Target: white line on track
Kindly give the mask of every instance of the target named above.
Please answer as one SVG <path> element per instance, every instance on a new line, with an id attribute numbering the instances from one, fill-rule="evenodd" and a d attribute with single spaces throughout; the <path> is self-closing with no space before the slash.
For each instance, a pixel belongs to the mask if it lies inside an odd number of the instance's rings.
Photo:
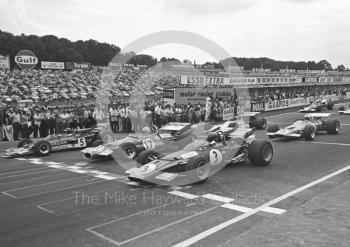
<path id="1" fill-rule="evenodd" d="M 83 178 L 87 178 L 91 176 L 83 176 L 79 177 L 71 178 L 69 179 L 59 180 L 51 182 L 45 183 L 34 185 L 22 187 L 11 189 L 3 192 L 9 192 L 21 190 L 31 188 L 40 187 L 44 185 L 54 184 L 57 183 L 69 181 L 76 180 Z"/>
<path id="2" fill-rule="evenodd" d="M 317 144 L 330 145 L 345 146 L 350 146 L 350 144 L 344 143 L 337 143 L 321 142 L 316 142 L 310 141 L 312 142 L 308 141 L 297 141 L 295 142 L 302 143 L 308 143 Z"/>
<path id="3" fill-rule="evenodd" d="M 76 188 L 84 186 L 99 183 L 107 181 L 105 180 L 98 180 L 100 181 L 91 182 L 83 184 L 81 184 L 74 186 L 62 188 L 55 190 L 48 191 L 41 193 L 30 194 L 23 197 L 19 197 L 6 193 L 6 196 L 7 195 L 16 199 L 21 199 L 28 198 L 36 196 L 39 196 L 55 192 L 64 191 L 64 190 Z M 3 193 L 5 194 L 4 192 L 1 193 Z"/>
<path id="4" fill-rule="evenodd" d="M 100 227 L 114 223 L 125 219 L 145 213 L 149 211 L 161 208 L 170 205 L 170 203 L 166 203 L 155 207 L 140 211 L 136 212 L 137 213 L 132 214 L 116 219 L 115 219 L 111 221 L 105 222 L 101 224 L 90 227 L 85 230 L 87 230 L 89 231 Z"/>
<path id="5" fill-rule="evenodd" d="M 2 192 L 3 194 L 10 197 L 14 199 L 19 199 L 19 198 L 11 194 L 5 193 L 7 192 Z"/>
<path id="6" fill-rule="evenodd" d="M 294 114 L 297 112 L 290 112 L 286 113 L 283 113 L 269 116 L 268 116 L 264 118 L 268 118 L 280 116 L 285 115 Z"/>
<path id="7" fill-rule="evenodd" d="M 67 172 L 65 171 L 56 170 L 58 171 L 53 174 L 47 175 L 46 173 L 44 176 L 32 177 L 24 178 L 20 180 L 19 179 L 5 182 L 0 182 L 0 185 L 11 183 L 16 183 L 27 180 L 33 180 L 45 178 L 52 176 L 58 175 L 62 175 Z"/>
<path id="8" fill-rule="evenodd" d="M 0 173 L 0 176 L 5 175 L 21 173 L 25 173 L 29 171 L 35 171 L 47 169 L 47 167 L 42 167 L 38 168 L 28 169 L 24 170 L 14 171 L 2 173 Z"/>
<path id="9" fill-rule="evenodd" d="M 215 206 L 205 210 L 178 220 L 152 230 L 136 236 L 132 238 L 125 240 L 121 242 L 115 241 L 115 240 L 105 236 L 93 230 L 91 229 L 93 228 L 88 228 L 87 230 L 92 233 L 115 245 L 119 245 L 117 246 L 123 245 L 127 243 L 131 242 L 149 235 L 153 233 L 158 232 L 162 230 L 172 226 L 188 220 L 192 218 L 196 217 L 200 215 L 205 214 L 220 207 L 221 206 Z"/>
<path id="10" fill-rule="evenodd" d="M 196 195 L 190 194 L 185 192 L 177 191 L 172 191 L 167 193 L 177 196 L 183 197 L 188 199 L 192 199 L 191 200 L 199 197 Z"/>
<path id="11" fill-rule="evenodd" d="M 37 208 L 41 210 L 51 214 L 56 215 L 55 212 L 52 211 L 48 209 L 44 208 L 39 205 L 36 205 Z"/>
<path id="12" fill-rule="evenodd" d="M 2 177 L 0 177 L 0 179 L 9 178 L 17 177 L 19 176 L 33 174 L 41 173 L 45 172 L 56 171 L 53 169 L 51 169 L 47 167 L 43 168 L 42 170 L 34 172 L 24 173 L 19 174 L 10 176 Z"/>
<path id="13" fill-rule="evenodd" d="M 191 245 L 229 226 L 245 219 L 272 205 L 277 203 L 288 198 L 309 188 L 315 185 L 325 181 L 350 169 L 350 165 L 347 166 L 330 174 L 327 175 L 307 184 L 287 193 L 268 202 L 267 202 L 260 206 L 252 210 L 234 218 L 215 226 L 192 237 L 179 243 L 174 245 L 173 247 L 186 247 Z"/>
<path id="14" fill-rule="evenodd" d="M 235 200 L 232 198 L 225 197 L 212 194 L 206 194 L 201 197 L 203 197 L 208 199 L 217 201 L 225 203 L 229 203 Z"/>

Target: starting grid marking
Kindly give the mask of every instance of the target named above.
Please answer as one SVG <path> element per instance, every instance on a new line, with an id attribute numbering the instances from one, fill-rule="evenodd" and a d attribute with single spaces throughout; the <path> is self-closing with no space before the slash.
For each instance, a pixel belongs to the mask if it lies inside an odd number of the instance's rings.
<path id="1" fill-rule="evenodd" d="M 188 199 L 195 199 L 200 198 L 200 197 L 219 202 L 224 204 L 219 207 L 222 207 L 228 209 L 245 213 L 250 212 L 254 210 L 253 208 L 246 207 L 238 205 L 231 203 L 235 200 L 234 199 L 213 194 L 207 194 L 200 196 L 194 195 L 189 193 L 183 192 L 176 190 L 168 192 L 170 194 Z M 260 211 L 261 211 L 273 214 L 282 214 L 286 212 L 286 211 L 287 210 L 268 206 L 267 207 L 261 208 Z"/>
<path id="2" fill-rule="evenodd" d="M 174 221 L 154 229 L 133 237 L 123 241 L 119 241 L 98 230 L 98 228 L 104 227 L 115 223 L 144 213 L 156 209 L 164 208 L 171 204 L 169 203 L 165 204 L 129 215 L 87 228 L 86 227 L 86 231 L 116 246 L 120 246 L 129 243 L 165 229 L 175 225 L 189 220 L 196 217 L 203 215 L 212 211 L 219 208 L 224 208 L 243 213 L 248 213 L 252 212 L 257 209 L 250 208 L 233 204 L 234 199 L 213 194 L 205 194 L 201 196 L 192 194 L 184 192 L 178 190 L 184 188 L 179 187 L 177 188 L 172 188 L 177 190 L 166 192 L 169 194 L 180 197 L 192 200 L 202 198 L 204 198 L 218 202 L 223 204 L 211 207 L 195 214 Z M 265 212 L 279 215 L 284 213 L 288 210 L 267 206 L 258 210 Z M 197 203 L 193 203 L 185 206 L 191 206 Z"/>
<path id="3" fill-rule="evenodd" d="M 43 161 L 39 158 L 29 158 L 31 159 L 23 158 L 14 158 L 17 160 L 22 161 L 26 161 L 32 164 L 38 164 L 43 165 L 47 167 L 63 170 L 94 177 L 110 181 L 110 180 L 114 180 L 124 178 L 127 176 L 124 176 L 102 171 L 89 169 L 88 167 L 82 167 L 88 163 L 83 162 L 79 162 L 74 165 L 69 165 L 62 162 Z"/>

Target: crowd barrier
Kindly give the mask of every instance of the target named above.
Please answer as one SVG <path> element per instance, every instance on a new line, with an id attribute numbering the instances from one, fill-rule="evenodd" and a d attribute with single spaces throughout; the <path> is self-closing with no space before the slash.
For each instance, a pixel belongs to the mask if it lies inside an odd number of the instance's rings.
<path id="1" fill-rule="evenodd" d="M 252 101 L 251 104 L 251 109 L 249 109 L 253 112 L 265 112 L 286 109 L 291 108 L 300 107 L 311 104 L 314 101 L 320 98 L 325 99 L 330 99 L 336 103 L 343 100 L 350 101 L 350 92 L 349 92 L 345 95 L 325 95 L 317 97 L 305 97 L 301 98 L 285 99 L 270 101 Z"/>

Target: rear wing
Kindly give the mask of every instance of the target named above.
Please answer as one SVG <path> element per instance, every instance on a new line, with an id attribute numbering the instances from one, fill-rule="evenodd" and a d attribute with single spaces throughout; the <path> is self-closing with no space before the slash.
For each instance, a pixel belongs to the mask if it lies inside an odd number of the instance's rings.
<path id="1" fill-rule="evenodd" d="M 304 118 L 327 118 L 332 114 L 328 113 L 307 113 L 309 114 L 305 114 Z"/>
<path id="2" fill-rule="evenodd" d="M 188 123 L 171 122 L 160 128 L 161 131 L 177 131 L 182 132 L 190 128 L 192 124 Z"/>

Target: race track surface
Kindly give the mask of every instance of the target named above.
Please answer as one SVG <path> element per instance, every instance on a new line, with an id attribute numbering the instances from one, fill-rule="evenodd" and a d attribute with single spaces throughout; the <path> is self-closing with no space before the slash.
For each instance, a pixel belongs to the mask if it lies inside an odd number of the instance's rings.
<path id="1" fill-rule="evenodd" d="M 154 247 L 175 246 L 335 246 L 350 246 L 350 181 L 350 116 L 341 116 L 334 112 L 331 116 L 340 120 L 341 130 L 338 135 L 319 134 L 314 141 L 289 141 L 273 140 L 274 158 L 269 167 L 256 167 L 248 162 L 236 165 L 229 165 L 203 183 L 189 186 L 174 188 L 132 184 L 126 179 L 123 169 L 113 161 L 93 162 L 83 159 L 80 151 L 54 153 L 44 157 L 26 157 L 22 159 L 0 159 L 0 246 L 36 247 L 73 246 L 150 246 Z M 282 127 L 304 116 L 300 113 L 288 113 L 286 114 L 267 117 L 268 124 L 277 123 Z M 7 142 L 0 144 L 0 152 L 16 144 Z M 257 131 L 257 138 L 266 139 L 265 131 Z"/>

